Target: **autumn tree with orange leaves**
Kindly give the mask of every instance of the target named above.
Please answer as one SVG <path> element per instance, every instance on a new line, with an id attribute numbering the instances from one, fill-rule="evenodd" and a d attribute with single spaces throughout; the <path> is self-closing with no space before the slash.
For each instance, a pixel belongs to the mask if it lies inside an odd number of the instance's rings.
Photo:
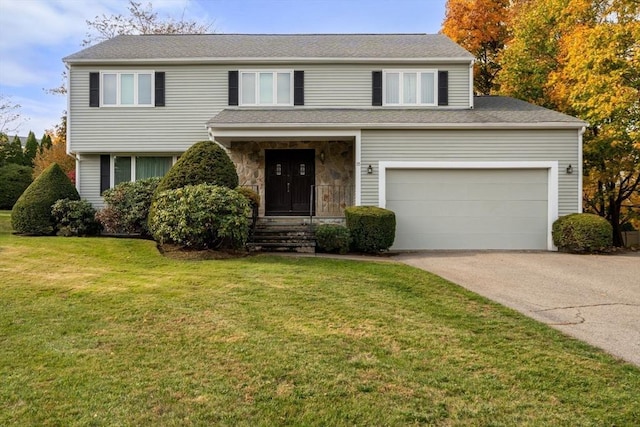
<path id="1" fill-rule="evenodd" d="M 493 81 L 491 90 L 579 117 L 589 123 L 583 138 L 583 206 L 585 211 L 596 213 L 607 219 L 614 228 L 614 245 L 623 245 L 621 231 L 623 224 L 640 220 L 640 56 L 640 2 L 636 0 L 515 0 L 506 3 L 486 0 L 449 0 L 443 31 L 477 56 L 476 78 L 482 71 L 481 47 L 491 38 L 485 28 L 496 29 L 495 20 L 507 24 L 505 40 L 492 68 L 499 70 Z M 507 12 L 498 18 L 487 11 L 495 10 L 495 2 L 503 6 Z M 486 10 L 485 25 L 478 9 L 482 2 Z"/>
<path id="2" fill-rule="evenodd" d="M 500 69 L 499 57 L 505 45 L 508 35 L 509 0 L 448 0 L 446 7 L 446 15 L 441 32 L 446 35 L 466 49 L 476 57 L 476 63 L 474 69 L 474 90 L 476 94 L 487 95 L 495 93 L 498 88 L 496 77 Z"/>

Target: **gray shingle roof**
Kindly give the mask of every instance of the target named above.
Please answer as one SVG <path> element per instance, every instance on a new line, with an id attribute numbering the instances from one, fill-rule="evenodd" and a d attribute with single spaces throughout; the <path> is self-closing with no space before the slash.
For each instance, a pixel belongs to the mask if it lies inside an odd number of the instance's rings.
<path id="1" fill-rule="evenodd" d="M 465 126 L 481 125 L 505 126 L 519 124 L 554 127 L 572 127 L 579 128 L 587 124 L 576 118 L 513 98 L 494 96 L 475 97 L 474 109 L 332 109 L 300 108 L 274 109 L 227 109 L 220 112 L 207 123 L 210 127 L 224 128 L 246 126 L 289 126 L 293 125 L 314 126 L 333 126 L 345 127 L 351 125 L 359 127 L 374 127 L 378 125 L 391 126 L 396 125 L 400 127 L 413 125 L 418 126 L 458 125 Z"/>
<path id="2" fill-rule="evenodd" d="M 428 58 L 445 58 L 465 60 L 473 59 L 472 55 L 447 37 L 439 34 L 314 34 L 292 35 L 228 34 L 210 34 L 206 35 L 129 35 L 119 36 L 90 47 L 64 58 L 67 63 L 130 60 L 173 60 L 253 58 L 273 59 L 282 58 L 299 58 L 303 59 L 320 58 L 409 58 L 421 59 Z"/>

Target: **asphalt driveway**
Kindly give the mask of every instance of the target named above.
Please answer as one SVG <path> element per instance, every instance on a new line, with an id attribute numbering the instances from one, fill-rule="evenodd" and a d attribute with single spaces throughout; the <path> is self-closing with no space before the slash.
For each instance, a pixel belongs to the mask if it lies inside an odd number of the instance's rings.
<path id="1" fill-rule="evenodd" d="M 569 335 L 589 343 L 625 360 L 640 366 L 640 253 L 630 253 L 614 255 L 575 255 L 552 252 L 492 252 L 462 251 L 440 252 L 430 251 L 399 254 L 395 260 L 432 272 L 477 293 L 551 326 Z"/>

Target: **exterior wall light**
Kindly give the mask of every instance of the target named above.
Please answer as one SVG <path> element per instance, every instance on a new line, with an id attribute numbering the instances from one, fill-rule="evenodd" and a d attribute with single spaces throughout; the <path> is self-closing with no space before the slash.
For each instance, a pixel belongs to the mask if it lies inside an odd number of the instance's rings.
<path id="1" fill-rule="evenodd" d="M 319 155 L 319 159 L 322 164 L 326 163 L 325 162 L 325 152 L 323 151 L 321 151 Z"/>
<path id="2" fill-rule="evenodd" d="M 373 174 L 373 169 L 372 165 L 368 165 L 367 172 L 367 174 Z"/>
<path id="3" fill-rule="evenodd" d="M 571 164 L 569 164 L 566 169 L 566 173 L 568 174 L 572 174 L 573 173 L 573 169 Z"/>

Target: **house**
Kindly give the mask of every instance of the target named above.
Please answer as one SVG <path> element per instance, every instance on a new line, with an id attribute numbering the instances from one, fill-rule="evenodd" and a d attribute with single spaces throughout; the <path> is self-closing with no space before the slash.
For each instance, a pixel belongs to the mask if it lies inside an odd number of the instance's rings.
<path id="1" fill-rule="evenodd" d="M 260 216 L 303 216 L 324 219 L 342 218 L 345 205 L 376 205 L 393 210 L 397 216 L 396 249 L 552 249 L 551 224 L 560 215 L 581 211 L 581 141 L 585 123 L 572 117 L 507 97 L 474 97 L 472 87 L 473 56 L 443 35 L 417 34 L 250 35 L 216 34 L 119 36 L 64 58 L 69 74 L 68 151 L 77 158 L 77 186 L 81 196 L 100 208 L 102 191 L 120 182 L 164 174 L 184 151 L 195 142 L 208 138 L 225 147 L 236 165 L 241 184 L 255 188 L 261 196 Z"/>

